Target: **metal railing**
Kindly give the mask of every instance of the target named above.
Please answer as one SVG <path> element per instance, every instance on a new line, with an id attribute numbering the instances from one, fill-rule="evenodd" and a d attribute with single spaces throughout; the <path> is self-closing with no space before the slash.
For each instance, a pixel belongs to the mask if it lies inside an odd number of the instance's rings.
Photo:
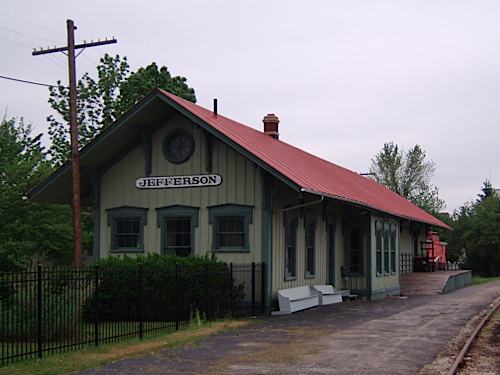
<path id="1" fill-rule="evenodd" d="M 418 270 L 415 266 L 415 257 L 410 253 L 400 253 L 400 273 L 407 273 L 414 272 Z M 439 262 L 439 258 L 436 262 L 432 262 L 432 270 L 459 270 L 463 269 L 463 263 L 446 261 L 448 262 Z"/>
<path id="2" fill-rule="evenodd" d="M 39 267 L 30 271 L 0 273 L 0 364 L 3 365 L 17 361 L 90 346 L 97 346 L 101 344 L 154 333 L 173 331 L 188 327 L 191 321 L 198 319 L 212 320 L 232 316 L 243 316 L 256 315 L 264 312 L 264 264 L 245 264 L 161 267 L 98 268 L 94 267 L 80 270 L 70 269 L 43 269 Z"/>

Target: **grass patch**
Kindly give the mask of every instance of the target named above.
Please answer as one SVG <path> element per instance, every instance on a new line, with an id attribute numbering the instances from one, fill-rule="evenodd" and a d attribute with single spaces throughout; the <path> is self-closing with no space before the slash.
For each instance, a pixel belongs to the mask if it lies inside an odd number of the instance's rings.
<path id="1" fill-rule="evenodd" d="M 203 339 L 212 334 L 223 331 L 231 331 L 249 323 L 247 320 L 225 320 L 216 322 L 197 322 L 187 329 L 168 334 L 160 334 L 147 336 L 142 340 L 135 338 L 114 343 L 101 345 L 59 354 L 49 355 L 39 360 L 29 360 L 0 367 L 0 375 L 56 375 L 69 373 L 103 365 L 124 358 L 136 356 L 157 350 L 189 344 Z"/>
<path id="2" fill-rule="evenodd" d="M 62 339 L 48 342 L 44 344 L 44 350 L 54 353 L 59 352 L 60 348 L 71 345 L 72 349 L 65 350 L 77 350 L 93 345 L 95 340 L 94 325 L 80 322 L 73 322 L 73 326 L 70 332 L 74 333 L 73 337 L 68 337 L 66 340 Z M 99 345 L 135 338 L 139 337 L 139 322 L 132 322 L 115 321 L 111 322 L 103 322 L 99 323 Z M 29 341 L 17 341 L 6 343 L 0 342 L 0 349 L 3 356 L 11 356 L 33 351 L 36 352 L 38 347 L 36 339 Z M 165 335 L 175 332 L 176 326 L 175 322 L 148 322 L 143 322 L 143 329 L 144 337 L 154 335 L 161 334 Z M 190 321 L 181 321 L 179 326 L 182 330 L 184 327 L 193 328 L 199 328 L 207 322 L 200 317 L 196 321 L 192 315 Z M 43 356 L 47 355 L 45 351 Z"/>
<path id="3" fill-rule="evenodd" d="M 474 275 L 472 277 L 472 285 L 479 285 L 493 281 L 500 280 L 500 276 L 494 277 L 485 277 Z"/>

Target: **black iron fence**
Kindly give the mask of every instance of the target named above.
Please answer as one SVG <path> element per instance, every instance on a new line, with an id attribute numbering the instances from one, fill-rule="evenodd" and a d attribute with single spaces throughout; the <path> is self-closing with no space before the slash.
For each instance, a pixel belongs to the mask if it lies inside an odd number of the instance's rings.
<path id="1" fill-rule="evenodd" d="M 141 338 L 147 334 L 178 330 L 189 326 L 191 322 L 201 319 L 213 320 L 225 317 L 257 315 L 264 312 L 264 264 L 243 264 L 161 267 L 125 267 L 105 269 L 96 267 L 81 270 L 67 269 L 54 270 L 38 268 L 31 271 L 0 273 L 0 365 L 30 358 L 41 357 L 45 355 L 135 337 Z"/>

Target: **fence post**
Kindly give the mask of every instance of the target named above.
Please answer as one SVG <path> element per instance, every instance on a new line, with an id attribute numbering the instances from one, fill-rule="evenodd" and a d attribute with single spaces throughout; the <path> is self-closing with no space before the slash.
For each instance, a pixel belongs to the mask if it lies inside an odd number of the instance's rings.
<path id="1" fill-rule="evenodd" d="M 233 275 L 233 264 L 231 261 L 230 266 L 230 310 L 231 316 L 234 316 L 234 294 Z"/>
<path id="2" fill-rule="evenodd" d="M 141 263 L 139 266 L 139 335 L 141 341 L 143 338 L 143 266 Z"/>
<path id="3" fill-rule="evenodd" d="M 38 357 L 42 359 L 42 332 L 43 334 L 42 327 L 42 269 L 41 265 L 38 265 L 38 271 L 37 269 L 38 279 L 38 294 L 37 298 L 38 304 L 38 312 L 37 310 L 38 316 L 37 315 L 38 324 Z"/>
<path id="4" fill-rule="evenodd" d="M 180 296 L 179 289 L 178 269 L 178 265 L 176 262 L 175 267 L 175 293 L 176 313 L 176 331 L 180 330 L 179 329 L 179 294 Z"/>
<path id="5" fill-rule="evenodd" d="M 205 316 L 208 320 L 208 316 L 209 294 L 209 271 L 208 264 L 206 264 L 205 267 Z"/>
<path id="6" fill-rule="evenodd" d="M 2 329 L 2 345 L 1 358 L 0 365 L 3 365 L 7 363 L 6 358 L 6 354 L 5 354 L 8 348 L 9 347 L 5 344 L 6 342 L 6 332 L 10 330 L 11 329 Z M 5 290 L 9 290 L 8 289 L 10 285 L 11 278 L 8 272 L 7 274 L 6 272 L 5 277 L 1 282 L 2 284 L 0 288 L 0 289 L 4 289 L 3 285 L 5 282 Z M 4 309 L 0 309 L 1 321 L 2 327 L 6 327 L 6 313 Z M 31 291 L 31 288 L 27 289 Z M 29 280 L 29 275 L 28 278 Z"/>
<path id="7" fill-rule="evenodd" d="M 265 309 L 266 295 L 265 296 L 266 291 L 266 287 L 265 280 L 266 282 L 265 273 L 265 264 L 263 261 L 261 264 L 261 303 L 262 311 L 263 315 L 265 313 Z"/>
<path id="8" fill-rule="evenodd" d="M 255 262 L 252 262 L 251 267 L 251 276 L 252 292 L 251 290 L 252 295 L 252 299 L 251 312 L 252 316 L 255 316 L 255 273 Z"/>
<path id="9" fill-rule="evenodd" d="M 95 297 L 94 301 L 95 317 L 94 315 L 95 323 L 94 329 L 95 339 L 95 346 L 98 346 L 99 342 L 99 302 L 98 304 L 99 298 L 99 281 L 100 277 L 99 272 L 99 267 L 98 264 L 95 268 Z"/>

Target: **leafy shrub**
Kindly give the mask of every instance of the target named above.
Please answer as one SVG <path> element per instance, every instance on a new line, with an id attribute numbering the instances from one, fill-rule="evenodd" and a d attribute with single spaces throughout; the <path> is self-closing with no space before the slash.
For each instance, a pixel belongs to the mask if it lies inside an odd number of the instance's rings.
<path id="1" fill-rule="evenodd" d="M 35 272 L 19 272 L 13 277 L 1 276 L 0 281 L 0 290 L 2 291 L 0 301 L 0 336 L 5 342 L 23 341 L 27 342 L 37 340 L 39 327 L 38 314 L 38 279 Z M 85 293 L 92 285 L 84 285 L 80 282 L 68 282 L 63 272 L 59 272 L 57 278 L 52 279 L 44 272 L 42 282 L 41 329 L 44 342 L 64 340 L 81 336 L 81 311 Z"/>
<path id="2" fill-rule="evenodd" d="M 192 311 L 200 311 L 207 317 L 226 315 L 229 311 L 232 296 L 234 303 L 243 298 L 243 285 L 233 285 L 228 265 L 212 256 L 196 256 L 180 257 L 173 255 L 148 254 L 137 258 L 109 258 L 98 260 L 92 265 L 99 268 L 99 284 L 97 293 L 87 300 L 84 307 L 84 319 L 92 323 L 96 318 L 100 321 L 138 321 L 142 315 L 143 321 L 165 321 L 188 320 Z"/>

